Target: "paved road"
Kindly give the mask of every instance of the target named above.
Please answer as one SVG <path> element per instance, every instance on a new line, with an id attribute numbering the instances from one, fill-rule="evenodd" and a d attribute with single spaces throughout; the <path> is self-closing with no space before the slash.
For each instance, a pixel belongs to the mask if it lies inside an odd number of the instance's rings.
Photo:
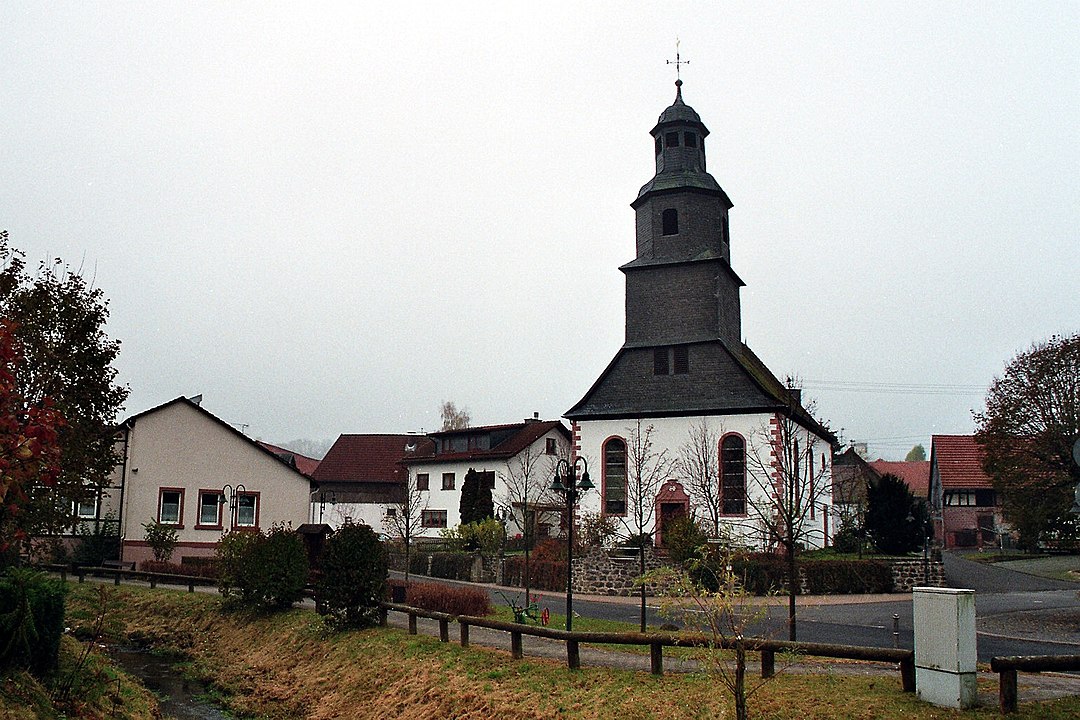
<path id="1" fill-rule="evenodd" d="M 1024 632 L 1011 633 L 1009 621 L 1031 611 L 1080 610 L 1080 584 L 1038 577 L 971 561 L 947 552 L 944 557 L 947 585 L 976 590 L 977 615 L 980 619 L 978 639 L 978 659 L 987 662 L 996 655 L 1080 654 L 1080 626 L 1075 635 L 1063 634 L 1048 627 L 1046 632 L 1040 632 L 1039 623 L 1027 623 Z M 862 603 L 851 597 L 799 597 L 797 608 L 798 639 L 803 641 L 883 647 L 894 647 L 893 615 L 899 618 L 899 647 L 912 648 L 914 641 L 911 595 L 867 596 Z M 574 608 L 577 615 L 636 623 L 639 619 L 639 605 L 637 599 L 600 597 L 575 594 Z M 768 607 L 767 618 L 751 632 L 778 638 L 787 638 L 787 606 L 783 605 Z M 543 605 L 561 614 L 565 606 L 564 593 L 543 592 Z M 658 613 L 655 600 L 648 598 L 647 622 L 653 627 L 668 621 Z M 485 585 L 497 605 L 504 602 L 498 593 L 515 594 L 505 588 Z M 1000 616 L 1008 616 L 997 623 L 982 622 Z M 983 630 L 986 624 L 993 625 L 993 631 Z"/>

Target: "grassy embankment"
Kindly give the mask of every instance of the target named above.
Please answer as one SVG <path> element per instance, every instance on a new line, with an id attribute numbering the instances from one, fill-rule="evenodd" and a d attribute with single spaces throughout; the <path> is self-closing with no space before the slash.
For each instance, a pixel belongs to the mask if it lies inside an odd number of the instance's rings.
<path id="1" fill-rule="evenodd" d="M 465 649 L 424 636 L 410 636 L 400 629 L 380 629 L 343 633 L 328 632 L 314 612 L 296 610 L 266 619 L 222 612 L 218 597 L 173 591 L 123 587 L 111 590 L 117 610 L 111 611 L 124 636 L 182 653 L 190 659 L 189 672 L 212 682 L 223 703 L 239 716 L 275 718 L 544 718 L 711 718 L 732 716 L 731 702 L 719 682 L 706 677 L 672 675 L 656 678 L 644 673 L 592 667 L 571 674 L 560 662 L 535 659 L 513 662 L 507 653 L 473 647 Z M 900 691 L 898 676 L 790 675 L 774 678 L 750 699 L 752 718 L 999 718 L 994 707 L 963 713 L 933 708 Z M 1072 718 L 1080 716 L 1080 699 L 1072 698 L 1051 703 L 1024 705 L 1018 718 Z M 87 624 L 95 611 L 96 597 L 90 587 L 73 585 L 69 603 L 69 625 Z M 12 714 L 1 717 L 53 717 L 57 715 Z M 6 692 L 0 701 L 11 705 L 12 697 Z M 147 717 L 127 713 L 127 699 L 123 717 Z"/>

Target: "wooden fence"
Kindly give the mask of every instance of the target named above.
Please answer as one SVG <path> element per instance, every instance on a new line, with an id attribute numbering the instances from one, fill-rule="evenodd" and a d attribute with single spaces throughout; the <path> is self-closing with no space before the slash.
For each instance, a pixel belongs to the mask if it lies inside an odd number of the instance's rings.
<path id="1" fill-rule="evenodd" d="M 1017 711 L 1017 672 L 1070 671 L 1080 670 L 1080 655 L 1059 655 L 1057 656 L 1002 656 L 991 658 L 991 669 L 999 674 L 999 706 L 1002 713 L 1011 713 Z"/>
<path id="2" fill-rule="evenodd" d="M 523 657 L 522 637 L 527 635 L 565 642 L 568 669 L 580 669 L 580 643 L 649 646 L 652 671 L 655 675 L 663 675 L 663 647 L 721 647 L 735 650 L 741 645 L 743 650 L 760 652 L 762 677 L 772 677 L 775 672 L 775 657 L 777 653 L 793 653 L 818 657 L 895 663 L 899 666 L 904 692 L 915 692 L 914 653 L 910 650 L 782 641 L 757 638 L 723 639 L 718 643 L 716 638 L 705 634 L 655 632 L 647 633 L 568 632 L 560 629 L 514 623 L 473 616 L 459 616 L 421 609 L 397 603 L 381 603 L 382 623 L 386 624 L 388 610 L 408 615 L 409 634 L 416 634 L 418 616 L 439 621 L 440 641 L 449 643 L 449 624 L 454 621 L 459 625 L 461 646 L 469 646 L 469 627 L 476 626 L 510 633 L 512 658 L 519 659 Z"/>
<path id="3" fill-rule="evenodd" d="M 207 577 L 152 572 L 138 571 L 124 567 L 92 567 L 61 565 L 37 565 L 39 569 L 60 573 L 61 580 L 66 581 L 68 574 L 76 575 L 79 583 L 83 583 L 86 576 L 103 577 L 112 577 L 115 585 L 119 585 L 123 579 L 141 580 L 148 582 L 151 588 L 155 588 L 158 582 L 179 585 L 186 585 L 189 592 L 194 592 L 195 586 L 217 585 L 217 581 Z"/>

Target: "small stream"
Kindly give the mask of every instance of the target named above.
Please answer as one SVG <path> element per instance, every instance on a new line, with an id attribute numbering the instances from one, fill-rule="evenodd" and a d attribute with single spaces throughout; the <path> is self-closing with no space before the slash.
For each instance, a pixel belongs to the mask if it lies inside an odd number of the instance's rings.
<path id="1" fill-rule="evenodd" d="M 156 655 L 148 650 L 125 647 L 110 647 L 109 656 L 125 670 L 139 679 L 148 688 L 158 695 L 162 717 L 166 720 L 228 720 L 230 716 L 208 701 L 201 698 L 205 690 L 201 683 L 186 680 L 179 671 L 172 666 L 173 661 L 166 657 Z"/>

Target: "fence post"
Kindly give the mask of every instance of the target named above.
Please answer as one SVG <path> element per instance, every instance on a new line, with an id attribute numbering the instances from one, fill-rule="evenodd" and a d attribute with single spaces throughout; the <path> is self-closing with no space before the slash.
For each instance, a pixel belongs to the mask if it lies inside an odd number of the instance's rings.
<path id="1" fill-rule="evenodd" d="M 120 585 L 121 577 L 121 571 L 117 569 L 114 573 L 114 583 L 115 587 Z"/>
<path id="2" fill-rule="evenodd" d="M 61 581 L 66 583 L 67 570 L 65 565 L 60 568 Z"/>
<path id="3" fill-rule="evenodd" d="M 448 620 L 444 618 L 439 619 L 440 637 L 440 641 L 445 643 L 449 641 Z"/>
<path id="4" fill-rule="evenodd" d="M 188 590 L 189 594 L 194 592 L 195 583 L 194 579 L 189 579 L 188 584 Z"/>
<path id="5" fill-rule="evenodd" d="M 577 640 L 568 639 L 566 642 L 567 654 L 567 662 L 569 670 L 576 670 L 580 669 L 580 659 L 579 644 Z"/>
<path id="6" fill-rule="evenodd" d="M 460 625 L 460 641 L 461 647 L 469 647 L 469 624 L 462 622 Z"/>
<path id="7" fill-rule="evenodd" d="M 653 675 L 663 675 L 663 644 L 656 642 L 650 644 L 651 671 Z"/>
<path id="8" fill-rule="evenodd" d="M 762 648 L 760 652 L 761 662 L 761 675 L 762 679 L 771 678 L 775 675 L 775 651 L 772 649 L 766 649 Z"/>
<path id="9" fill-rule="evenodd" d="M 84 583 L 85 574 L 82 568 L 80 567 L 77 572 L 78 576 L 78 581 L 80 584 Z"/>
<path id="10" fill-rule="evenodd" d="M 511 631 L 511 650 L 513 659 L 522 659 L 523 655 L 522 640 L 522 634 L 517 631 Z"/>
<path id="11" fill-rule="evenodd" d="M 914 655 L 905 659 L 900 662 L 900 667 L 902 682 L 902 688 L 904 692 L 915 692 L 916 688 Z"/>
<path id="12" fill-rule="evenodd" d="M 388 627 L 388 611 L 386 607 L 380 605 L 379 612 L 379 623 L 380 627 Z"/>
<path id="13" fill-rule="evenodd" d="M 1017 711 L 1017 670 L 1013 669 L 999 671 L 999 708 L 1001 713 L 1013 713 Z"/>
<path id="14" fill-rule="evenodd" d="M 417 617 L 415 613 L 409 612 L 408 629 L 408 634 L 413 635 L 417 635 Z"/>
<path id="15" fill-rule="evenodd" d="M 150 574 L 149 578 L 150 588 L 152 589 L 156 588 L 157 577 L 153 574 Z"/>

